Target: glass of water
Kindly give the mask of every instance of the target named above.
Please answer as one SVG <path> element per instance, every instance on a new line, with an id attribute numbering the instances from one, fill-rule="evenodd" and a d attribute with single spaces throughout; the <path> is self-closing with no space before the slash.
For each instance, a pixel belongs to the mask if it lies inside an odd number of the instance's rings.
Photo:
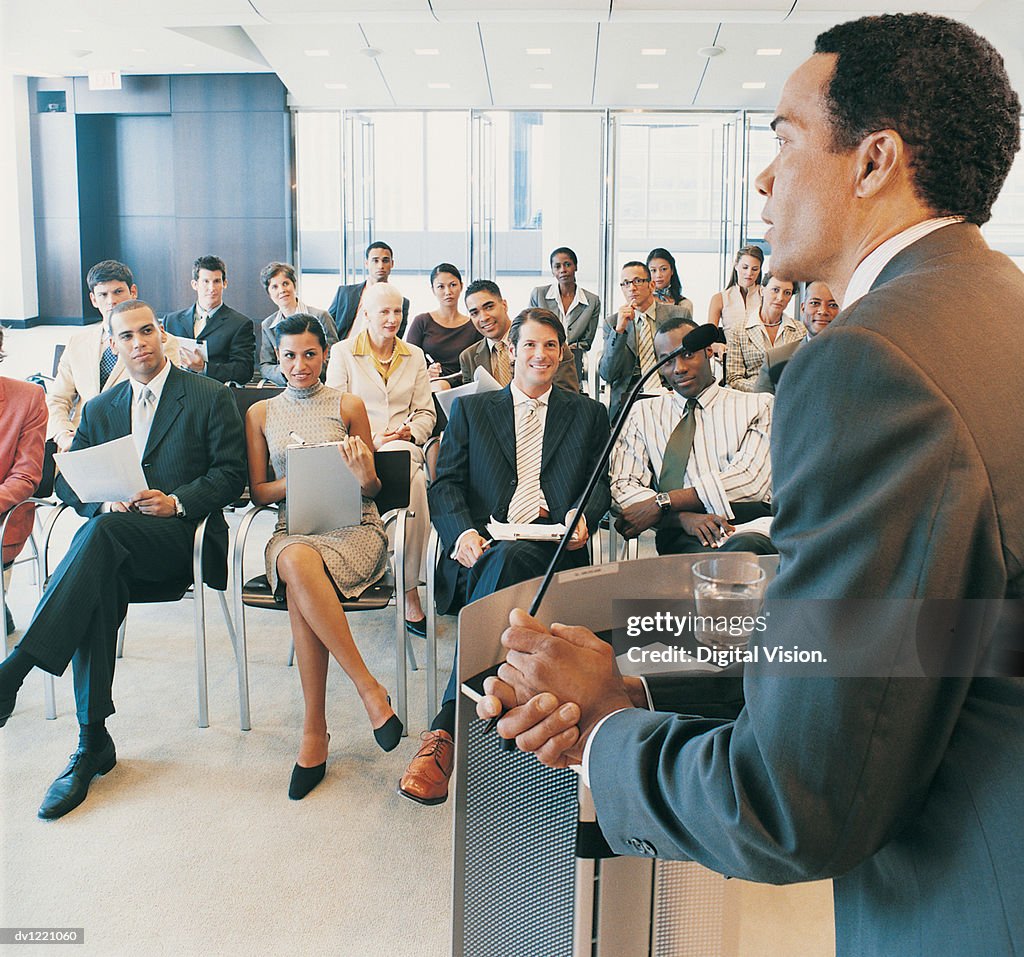
<path id="1" fill-rule="evenodd" d="M 694 633 L 696 640 L 715 649 L 736 649 L 746 646 L 756 625 L 756 620 L 761 610 L 766 583 L 766 574 L 756 561 L 740 555 L 722 555 L 695 562 L 693 566 L 693 587 L 696 609 Z"/>

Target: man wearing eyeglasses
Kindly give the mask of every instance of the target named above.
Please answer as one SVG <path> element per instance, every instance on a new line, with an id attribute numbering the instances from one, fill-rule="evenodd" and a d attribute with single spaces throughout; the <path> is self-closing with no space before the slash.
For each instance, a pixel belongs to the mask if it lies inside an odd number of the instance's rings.
<path id="1" fill-rule="evenodd" d="M 608 383 L 611 391 L 610 416 L 613 422 L 618 413 L 625 395 L 641 374 L 654 366 L 656 362 L 654 338 L 660 324 L 671 317 L 692 319 L 692 312 L 689 306 L 673 306 L 655 300 L 649 268 L 640 261 L 631 261 L 622 266 L 620 284 L 625 301 L 621 308 L 606 319 L 604 347 L 599 367 L 600 377 Z M 645 388 L 652 392 L 664 392 L 659 382 L 653 379 Z"/>

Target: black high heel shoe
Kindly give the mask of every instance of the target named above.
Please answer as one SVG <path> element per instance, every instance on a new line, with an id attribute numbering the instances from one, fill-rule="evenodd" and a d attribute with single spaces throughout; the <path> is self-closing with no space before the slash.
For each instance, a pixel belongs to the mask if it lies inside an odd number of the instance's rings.
<path id="1" fill-rule="evenodd" d="M 404 731 L 404 726 L 397 716 L 393 714 L 381 727 L 373 729 L 373 735 L 379 747 L 386 752 L 394 750 L 399 744 Z M 389 695 L 387 696 L 388 705 L 392 703 Z"/>
<path id="2" fill-rule="evenodd" d="M 314 767 L 304 767 L 296 763 L 293 768 L 288 791 L 288 795 L 291 800 L 301 800 L 324 779 L 326 770 L 326 761 Z"/>

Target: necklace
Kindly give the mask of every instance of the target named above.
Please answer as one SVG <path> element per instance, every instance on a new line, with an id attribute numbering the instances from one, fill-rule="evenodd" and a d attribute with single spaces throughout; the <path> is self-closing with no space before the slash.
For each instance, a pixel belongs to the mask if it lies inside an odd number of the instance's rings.
<path id="1" fill-rule="evenodd" d="M 782 322 L 781 316 L 780 319 L 775 322 L 769 322 L 762 320 L 762 324 L 766 327 L 771 328 L 780 326 Z"/>

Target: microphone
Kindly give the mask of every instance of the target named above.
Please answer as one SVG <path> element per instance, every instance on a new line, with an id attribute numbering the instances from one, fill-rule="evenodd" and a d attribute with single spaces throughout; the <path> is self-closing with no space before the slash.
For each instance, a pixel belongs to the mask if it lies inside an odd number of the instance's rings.
<path id="1" fill-rule="evenodd" d="M 563 535 L 529 607 L 528 612 L 532 617 L 536 615 L 555 573 L 557 564 L 566 549 L 576 523 L 598 483 L 602 470 L 606 468 L 614 445 L 624 426 L 627 417 L 645 385 L 655 373 L 681 355 L 699 352 L 715 343 L 726 343 L 726 338 L 723 329 L 707 322 L 692 330 L 684 337 L 680 346 L 661 358 L 646 373 L 642 374 L 630 391 L 619 412 L 604 448 L 587 483 L 574 508 L 574 518 Z M 503 750 L 515 750 L 516 746 L 514 740 L 499 738 L 499 747 Z M 492 731 L 497 723 L 498 718 L 491 718 L 484 732 Z"/>

